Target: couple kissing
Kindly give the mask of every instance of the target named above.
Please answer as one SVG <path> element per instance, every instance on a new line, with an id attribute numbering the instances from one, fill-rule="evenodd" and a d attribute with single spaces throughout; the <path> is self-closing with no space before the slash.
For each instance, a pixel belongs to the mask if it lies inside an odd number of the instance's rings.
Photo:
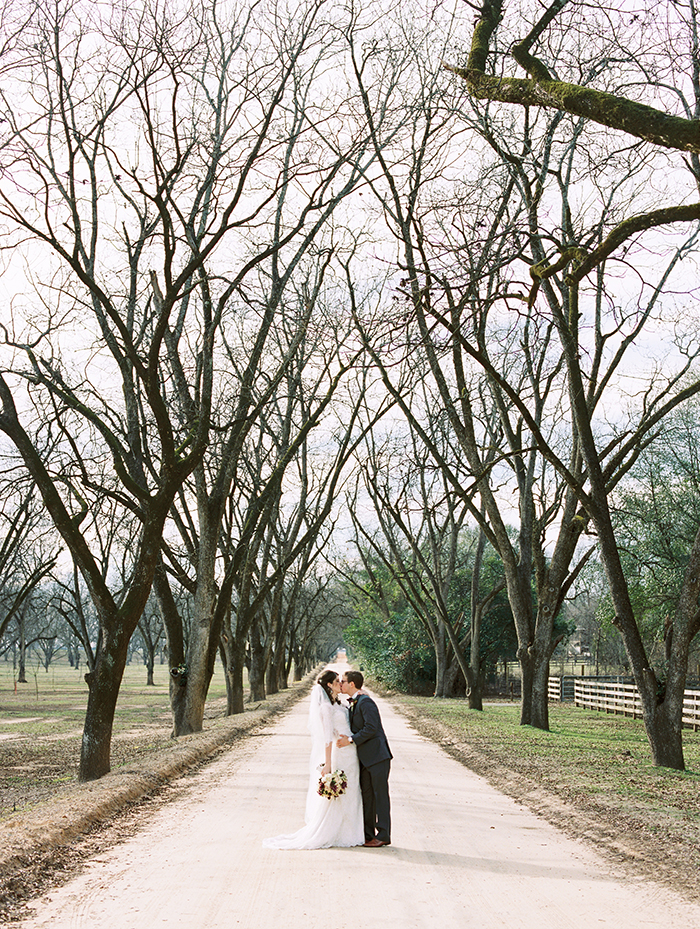
<path id="1" fill-rule="evenodd" d="M 376 703 L 363 689 L 364 679 L 360 671 L 347 670 L 341 677 L 331 668 L 321 674 L 311 693 L 308 725 L 312 741 L 305 823 L 297 832 L 264 840 L 263 847 L 281 849 L 301 849 L 364 846 L 372 849 L 391 844 L 390 798 L 388 782 L 392 756 Z"/>

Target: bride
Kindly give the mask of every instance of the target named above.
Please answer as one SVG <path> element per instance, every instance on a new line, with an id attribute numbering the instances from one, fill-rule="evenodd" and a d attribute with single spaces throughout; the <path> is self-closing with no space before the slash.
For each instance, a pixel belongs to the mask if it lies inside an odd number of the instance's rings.
<path id="1" fill-rule="evenodd" d="M 337 672 L 327 669 L 320 677 L 312 689 L 309 713 L 309 727 L 312 738 L 312 749 L 310 759 L 310 780 L 306 809 L 305 826 L 293 834 L 281 835 L 263 840 L 263 847 L 279 849 L 303 849 L 358 846 L 364 844 L 362 804 L 359 782 L 359 765 L 355 744 L 338 749 L 335 742 L 341 734 L 351 735 L 348 709 L 339 700 L 341 685 Z M 318 795 L 319 777 L 337 770 L 343 770 L 347 777 L 347 791 L 339 797 L 329 800 Z M 323 766 L 318 764 L 323 758 Z"/>

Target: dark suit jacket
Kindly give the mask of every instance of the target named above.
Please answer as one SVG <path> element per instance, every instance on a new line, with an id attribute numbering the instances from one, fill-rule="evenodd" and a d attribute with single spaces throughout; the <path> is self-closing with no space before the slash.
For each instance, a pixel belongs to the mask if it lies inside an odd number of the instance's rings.
<path id="1" fill-rule="evenodd" d="M 350 712 L 350 725 L 360 762 L 365 767 L 369 767 L 380 762 L 390 760 L 392 756 L 382 725 L 380 714 L 375 702 L 367 694 L 362 694 L 357 699 L 354 710 Z"/>

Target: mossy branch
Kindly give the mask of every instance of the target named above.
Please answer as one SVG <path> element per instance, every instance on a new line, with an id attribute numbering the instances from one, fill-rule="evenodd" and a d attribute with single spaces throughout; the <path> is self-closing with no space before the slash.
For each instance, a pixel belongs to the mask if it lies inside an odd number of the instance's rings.
<path id="1" fill-rule="evenodd" d="M 585 256 L 585 252 L 581 249 L 577 247 L 572 247 L 563 250 L 556 261 L 549 265 L 546 260 L 538 263 L 530 267 L 530 275 L 533 281 L 533 285 L 528 298 L 528 307 L 531 309 L 534 305 L 541 283 L 555 274 L 562 270 L 569 264 L 573 262 L 579 262 L 583 260 Z"/>
<path id="2" fill-rule="evenodd" d="M 626 240 L 637 233 L 656 227 L 677 222 L 687 222 L 700 219 L 700 203 L 687 204 L 661 209 L 629 218 L 619 223 L 608 235 L 599 246 L 588 255 L 567 275 L 566 282 L 572 284 L 580 281 L 597 266 L 608 257 Z"/>
<path id="3" fill-rule="evenodd" d="M 700 219 L 700 203 L 695 203 L 665 208 L 631 217 L 619 223 L 595 249 L 587 254 L 582 248 L 572 247 L 562 250 L 557 259 L 550 264 L 546 260 L 530 266 L 530 275 L 533 281 L 533 285 L 528 296 L 528 307 L 533 308 L 541 283 L 570 265 L 571 269 L 566 275 L 564 280 L 568 287 L 574 286 L 606 259 L 625 241 L 634 235 L 652 228 L 677 222 L 687 222 Z"/>
<path id="4" fill-rule="evenodd" d="M 623 131 L 639 139 L 670 149 L 700 153 L 700 121 L 673 115 L 622 96 L 552 78 L 546 66 L 531 54 L 531 47 L 564 7 L 566 0 L 556 0 L 546 11 L 525 39 L 513 46 L 511 53 L 514 60 L 529 74 L 529 78 L 507 78 L 486 74 L 486 68 L 490 42 L 503 16 L 503 0 L 484 0 L 474 28 L 467 68 L 463 68 L 444 63 L 444 67 L 464 80 L 473 97 L 518 105 L 551 108 L 591 120 L 612 129 Z"/>

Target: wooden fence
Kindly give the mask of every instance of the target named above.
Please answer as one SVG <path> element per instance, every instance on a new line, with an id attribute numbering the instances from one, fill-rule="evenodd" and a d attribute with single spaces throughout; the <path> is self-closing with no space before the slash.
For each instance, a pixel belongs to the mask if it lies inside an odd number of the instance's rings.
<path id="1" fill-rule="evenodd" d="M 589 679 L 576 679 L 574 689 L 574 704 L 578 706 L 599 711 L 642 719 L 641 701 L 635 684 L 596 681 Z"/>
<path id="2" fill-rule="evenodd" d="M 604 681 L 587 678 L 568 678 L 549 677 L 549 699 L 559 701 L 570 700 L 568 682 L 573 680 L 573 700 L 575 705 L 589 709 L 642 719 L 641 701 L 636 685 L 631 683 Z M 685 690 L 682 723 L 696 731 L 700 728 L 700 690 Z"/>
<path id="3" fill-rule="evenodd" d="M 700 728 L 700 691 L 696 690 L 685 690 L 684 695 L 683 724 L 688 727 L 692 727 L 695 732 Z"/>

